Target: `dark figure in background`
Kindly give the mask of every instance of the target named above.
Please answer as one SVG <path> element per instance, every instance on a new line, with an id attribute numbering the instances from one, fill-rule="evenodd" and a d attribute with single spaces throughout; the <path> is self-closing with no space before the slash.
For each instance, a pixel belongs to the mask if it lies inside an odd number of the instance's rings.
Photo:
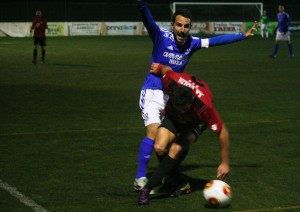
<path id="1" fill-rule="evenodd" d="M 45 54 L 46 38 L 46 34 L 45 32 L 47 28 L 48 30 L 47 21 L 45 18 L 42 18 L 42 14 L 41 10 L 37 10 L 36 13 L 36 15 L 33 20 L 32 25 L 30 32 L 32 32 L 34 29 L 34 45 L 33 58 L 32 63 L 35 64 L 37 63 L 37 51 L 38 45 L 40 45 L 42 50 L 42 59 L 41 63 L 44 64 L 45 58 Z"/>
<path id="2" fill-rule="evenodd" d="M 287 43 L 289 51 L 289 55 L 291 59 L 294 57 L 293 48 L 291 43 L 289 27 L 291 23 L 291 19 L 288 13 L 285 12 L 285 9 L 283 5 L 279 5 L 278 9 L 279 13 L 277 15 L 276 37 L 276 39 L 274 49 L 272 55 L 269 57 L 274 58 L 276 59 L 279 48 L 279 44 L 281 41 Z"/>

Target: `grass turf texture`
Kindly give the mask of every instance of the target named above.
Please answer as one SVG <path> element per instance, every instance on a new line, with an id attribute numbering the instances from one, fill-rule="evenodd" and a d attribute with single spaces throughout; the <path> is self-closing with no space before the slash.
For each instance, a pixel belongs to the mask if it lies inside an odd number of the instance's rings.
<path id="1" fill-rule="evenodd" d="M 215 178 L 219 157 L 217 137 L 207 130 L 192 148 L 182 167 L 185 174 L 191 178 L 194 193 L 177 198 L 167 198 L 163 195 L 151 196 L 151 204 L 145 207 L 137 206 L 137 194 L 133 191 L 132 186 L 137 166 L 137 155 L 140 142 L 144 136 L 145 131 L 138 106 L 139 92 L 148 68 L 153 44 L 148 37 L 67 37 L 55 38 L 49 37 L 47 41 L 46 64 L 31 64 L 33 47 L 31 38 L 0 38 L 0 100 L 0 179 L 50 211 L 136 211 L 140 210 L 163 211 L 215 211 L 206 207 L 202 194 L 202 181 Z M 300 164 L 299 156 L 300 106 L 300 61 L 297 50 L 300 45 L 300 37 L 292 37 L 296 56 L 293 60 L 289 59 L 287 45 L 281 44 L 277 59 L 268 58 L 273 49 L 274 38 L 264 39 L 257 36 L 247 40 L 229 45 L 200 50 L 192 58 L 185 70 L 208 82 L 213 92 L 216 106 L 231 132 L 231 174 L 228 181 L 233 190 L 232 206 L 223 211 L 239 211 L 263 209 L 267 212 L 279 207 L 289 211 L 300 210 L 299 198 Z M 0 211 L 32 211 L 22 203 L 0 188 Z M 158 164 L 154 154 L 147 172 L 152 173 Z M 41 55 L 39 49 L 38 60 Z"/>

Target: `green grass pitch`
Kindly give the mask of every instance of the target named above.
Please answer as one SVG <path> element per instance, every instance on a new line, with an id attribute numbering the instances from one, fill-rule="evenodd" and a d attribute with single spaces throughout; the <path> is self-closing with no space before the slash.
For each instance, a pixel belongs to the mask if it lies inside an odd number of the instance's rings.
<path id="1" fill-rule="evenodd" d="M 132 186 L 137 166 L 137 155 L 140 142 L 145 133 L 138 105 L 140 89 L 150 65 L 152 43 L 148 37 L 48 37 L 47 41 L 46 64 L 31 64 L 33 47 L 32 38 L 0 38 L 0 181 L 0 211 L 33 211 L 32 207 L 27 206 L 3 188 L 4 182 L 49 211 L 216 211 L 206 207 L 202 194 L 201 181 L 214 179 L 219 161 L 219 149 L 216 135 L 207 130 L 192 148 L 182 167 L 183 172 L 191 179 L 194 191 L 190 194 L 174 199 L 160 194 L 152 197 L 150 205 L 143 207 L 137 205 L 138 194 L 134 192 Z M 229 129 L 231 138 L 231 173 L 227 181 L 233 188 L 233 198 L 230 207 L 221 211 L 253 212 L 258 211 L 300 211 L 300 162 L 299 158 L 300 152 L 300 68 L 300 37 L 292 36 L 295 53 L 295 59 L 289 59 L 287 45 L 281 44 L 277 60 L 268 57 L 272 52 L 275 38 L 263 39 L 257 36 L 247 40 L 229 45 L 200 50 L 192 58 L 186 70 L 209 84 L 213 92 L 215 105 Z M 154 154 L 148 168 L 148 174 L 152 173 L 158 164 Z M 40 63 L 40 48 L 38 58 Z"/>

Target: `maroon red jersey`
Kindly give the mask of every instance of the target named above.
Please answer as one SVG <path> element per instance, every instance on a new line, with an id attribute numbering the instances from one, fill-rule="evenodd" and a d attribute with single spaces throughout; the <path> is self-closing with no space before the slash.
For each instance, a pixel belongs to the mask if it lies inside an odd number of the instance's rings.
<path id="1" fill-rule="evenodd" d="M 177 73 L 172 71 L 168 71 L 163 77 L 163 90 L 171 96 L 172 91 L 176 86 L 181 85 L 185 86 L 190 87 L 193 91 L 195 98 L 191 108 L 186 112 L 182 114 L 177 114 L 173 108 L 170 99 L 167 103 L 165 110 L 166 116 L 173 121 L 180 124 L 195 125 L 204 124 L 208 126 L 213 132 L 218 133 L 222 130 L 223 122 L 213 105 L 213 98 L 210 89 L 204 81 L 198 80 L 193 76 L 187 73 Z"/>
<path id="2" fill-rule="evenodd" d="M 34 37 L 45 37 L 45 30 L 48 29 L 47 20 L 44 18 L 38 18 L 36 16 L 33 20 L 31 29 L 34 30 Z"/>

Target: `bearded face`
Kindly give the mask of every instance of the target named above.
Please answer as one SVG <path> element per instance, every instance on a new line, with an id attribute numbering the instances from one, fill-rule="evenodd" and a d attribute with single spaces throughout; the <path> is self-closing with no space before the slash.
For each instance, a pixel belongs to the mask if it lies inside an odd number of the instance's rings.
<path id="1" fill-rule="evenodd" d="M 176 40 L 179 44 L 183 45 L 187 39 L 189 32 L 191 28 L 191 21 L 190 19 L 180 15 L 177 15 L 175 19 L 174 23 L 172 23 L 173 33 Z"/>

